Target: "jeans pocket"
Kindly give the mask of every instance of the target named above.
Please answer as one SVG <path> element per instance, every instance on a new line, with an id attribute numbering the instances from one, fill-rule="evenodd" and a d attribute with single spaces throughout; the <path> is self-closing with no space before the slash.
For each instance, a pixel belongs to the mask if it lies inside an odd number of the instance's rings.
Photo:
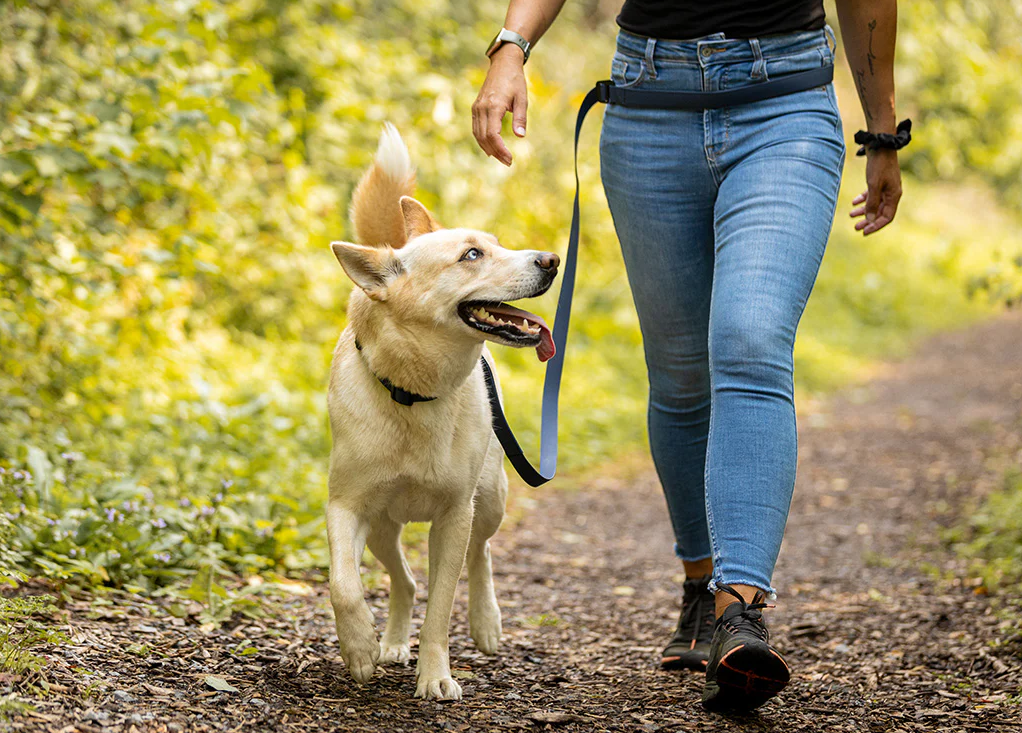
<path id="1" fill-rule="evenodd" d="M 647 70 L 645 60 L 618 54 L 613 57 L 611 71 L 611 79 L 617 88 L 628 88 L 640 84 L 647 77 Z"/>

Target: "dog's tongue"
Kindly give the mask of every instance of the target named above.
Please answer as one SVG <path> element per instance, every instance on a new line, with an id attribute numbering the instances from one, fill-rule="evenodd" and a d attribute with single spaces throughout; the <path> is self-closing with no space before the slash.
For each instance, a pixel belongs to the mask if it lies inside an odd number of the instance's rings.
<path id="1" fill-rule="evenodd" d="M 537 357 L 542 362 L 546 362 L 556 354 L 556 349 L 550 329 L 542 318 L 527 311 L 503 303 L 498 306 L 488 306 L 487 309 L 490 313 L 506 319 L 508 317 L 525 320 L 532 326 L 540 328 L 540 342 L 536 348 Z"/>

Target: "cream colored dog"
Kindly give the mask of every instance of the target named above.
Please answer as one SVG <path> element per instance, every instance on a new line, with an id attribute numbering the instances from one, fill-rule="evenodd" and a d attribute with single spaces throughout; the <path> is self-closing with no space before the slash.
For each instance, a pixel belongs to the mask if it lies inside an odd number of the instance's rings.
<path id="1" fill-rule="evenodd" d="M 555 278 L 559 258 L 551 253 L 505 250 L 492 234 L 464 229 L 442 229 L 425 207 L 411 197 L 415 179 L 406 148 L 393 126 L 385 127 L 374 162 L 356 188 L 351 214 L 360 244 L 333 242 L 331 248 L 355 286 L 350 298 L 347 324 L 334 350 L 328 399 L 332 431 L 327 522 L 331 556 L 330 591 L 342 657 L 357 682 L 369 681 L 378 662 L 406 662 L 410 656 L 409 639 L 415 584 L 400 547 L 401 528 L 408 521 L 429 521 L 429 600 L 419 639 L 416 696 L 431 699 L 461 699 L 461 687 L 450 675 L 448 629 L 457 582 L 468 557 L 470 632 L 477 647 L 487 655 L 497 652 L 502 622 L 493 587 L 488 541 L 503 520 L 507 486 L 502 450 L 494 434 L 480 358 L 490 359 L 484 341 L 519 347 L 535 347 L 542 361 L 554 355 L 550 331 L 540 318 L 503 302 L 545 293 Z M 391 576 L 389 612 L 382 640 L 378 643 L 372 614 L 364 599 L 359 568 L 366 543 Z"/>

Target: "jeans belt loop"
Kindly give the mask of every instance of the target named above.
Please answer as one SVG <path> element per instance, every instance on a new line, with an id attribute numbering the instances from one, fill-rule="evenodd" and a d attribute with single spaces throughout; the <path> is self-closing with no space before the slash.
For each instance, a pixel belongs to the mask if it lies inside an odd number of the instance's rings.
<path id="1" fill-rule="evenodd" d="M 833 54 L 836 54 L 837 44 L 835 35 L 832 28 L 828 24 L 824 26 L 825 34 L 827 41 L 828 46 Z"/>
<path id="2" fill-rule="evenodd" d="M 645 53 L 645 60 L 648 76 L 651 80 L 655 80 L 657 76 L 656 68 L 654 62 L 654 55 L 656 44 L 656 38 L 647 38 L 647 41 Z"/>
<path id="3" fill-rule="evenodd" d="M 752 37 L 749 41 L 754 59 L 751 75 L 751 79 L 759 79 L 768 80 L 766 65 L 762 52 L 759 39 Z"/>

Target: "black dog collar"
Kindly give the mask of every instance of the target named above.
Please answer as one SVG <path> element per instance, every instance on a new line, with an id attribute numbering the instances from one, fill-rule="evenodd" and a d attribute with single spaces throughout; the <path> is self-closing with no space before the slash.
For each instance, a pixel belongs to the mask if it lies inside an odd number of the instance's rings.
<path id="1" fill-rule="evenodd" d="M 373 373 L 374 376 L 390 393 L 392 400 L 404 406 L 411 406 L 418 402 L 426 402 L 435 400 L 437 397 L 429 397 L 405 390 L 396 386 L 387 379 Z M 362 350 L 362 346 L 356 338 L 355 343 L 356 348 L 360 353 Z"/>

